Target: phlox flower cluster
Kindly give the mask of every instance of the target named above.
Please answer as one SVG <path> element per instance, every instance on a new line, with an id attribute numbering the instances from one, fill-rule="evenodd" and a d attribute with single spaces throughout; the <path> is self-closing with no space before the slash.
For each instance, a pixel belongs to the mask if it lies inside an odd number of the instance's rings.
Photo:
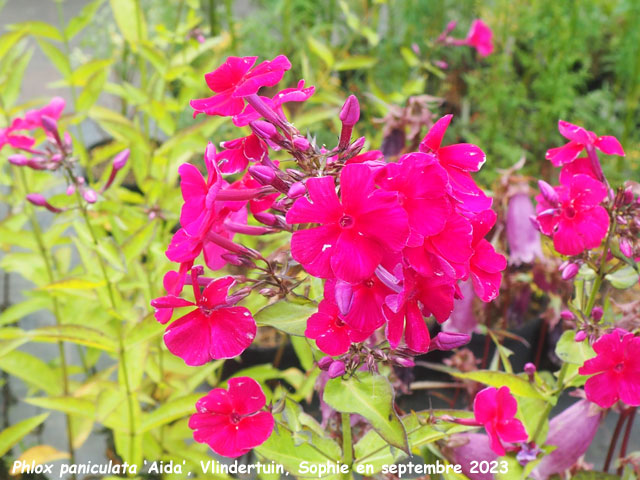
<path id="1" fill-rule="evenodd" d="M 364 366 L 374 370 L 378 361 L 411 366 L 410 356 L 434 349 L 451 349 L 468 342 L 468 335 L 440 333 L 432 342 L 427 321 L 432 317 L 440 324 L 450 317 L 454 299 L 463 297 L 458 282 L 470 280 L 477 295 L 486 303 L 497 297 L 506 261 L 485 238 L 496 222 L 491 199 L 475 183 L 472 176 L 485 163 L 485 155 L 478 146 L 464 143 L 447 145 L 443 140 L 452 115 L 441 118 L 426 135 L 417 152 L 405 153 L 394 163 L 386 163 L 380 151 L 363 151 L 365 138 L 351 139 L 361 113 L 356 97 L 349 97 L 339 114 L 342 129 L 335 149 L 316 145 L 312 138 L 301 134 L 287 119 L 283 104 L 306 101 L 315 91 L 301 80 L 296 87 L 282 90 L 271 97 L 258 95 L 261 87 L 274 87 L 291 65 L 284 55 L 256 65 L 256 57 L 232 57 L 205 78 L 213 96 L 191 101 L 195 114 L 229 116 L 237 127 L 249 127 L 250 133 L 205 148 L 205 175 L 189 163 L 179 167 L 183 202 L 179 226 L 165 254 L 177 267 L 164 276 L 165 295 L 152 301 L 158 322 L 168 325 L 163 339 L 170 351 L 190 365 L 201 365 L 211 360 L 236 357 L 250 345 L 257 331 L 252 312 L 238 304 L 252 292 L 279 302 L 312 277 L 324 280 L 324 294 L 315 313 L 309 317 L 305 334 L 327 355 L 350 357 L 321 359 L 321 367 L 333 377 L 352 373 Z M 236 241 L 236 234 L 260 236 L 290 231 L 290 248 L 267 256 Z M 212 272 L 229 265 L 244 273 L 217 278 L 205 275 L 205 267 Z M 193 287 L 193 301 L 182 295 L 186 284 Z M 283 168 L 273 157 L 276 151 L 282 162 L 297 168 Z M 195 434 L 198 441 L 209 438 L 207 432 Z M 211 412 L 199 411 L 198 422 Z M 179 308 L 178 320 L 170 321 Z"/>

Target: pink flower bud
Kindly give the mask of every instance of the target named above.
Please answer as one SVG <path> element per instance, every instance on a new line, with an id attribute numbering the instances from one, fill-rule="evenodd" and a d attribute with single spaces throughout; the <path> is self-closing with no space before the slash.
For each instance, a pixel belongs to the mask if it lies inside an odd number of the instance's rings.
<path id="1" fill-rule="evenodd" d="M 29 159 L 25 156 L 21 154 L 16 154 L 9 156 L 8 161 L 12 164 L 18 166 L 25 166 L 29 164 Z"/>
<path id="2" fill-rule="evenodd" d="M 66 194 L 69 196 L 73 195 L 75 193 L 76 189 L 75 185 L 73 184 L 71 184 L 67 187 Z"/>
<path id="3" fill-rule="evenodd" d="M 447 62 L 443 60 L 436 60 L 434 63 L 434 65 L 442 70 L 444 70 L 448 69 L 449 66 Z"/>
<path id="4" fill-rule="evenodd" d="M 223 253 L 220 257 L 228 263 L 235 266 L 240 266 L 245 265 L 245 263 L 243 259 L 240 255 L 231 253 Z"/>
<path id="5" fill-rule="evenodd" d="M 596 306 L 592 308 L 591 316 L 597 323 L 603 316 L 603 308 L 600 306 Z"/>
<path id="6" fill-rule="evenodd" d="M 345 371 L 346 371 L 344 362 L 340 361 L 335 361 L 329 366 L 328 370 L 328 374 L 331 379 L 339 377 L 343 375 L 344 375 Z"/>
<path id="7" fill-rule="evenodd" d="M 68 132 L 64 132 L 64 145 L 66 152 L 71 153 L 73 149 L 73 141 L 71 136 Z"/>
<path id="8" fill-rule="evenodd" d="M 259 222 L 269 226 L 274 226 L 279 225 L 278 219 L 275 215 L 268 212 L 259 212 L 254 214 L 254 218 L 259 221 Z"/>
<path id="9" fill-rule="evenodd" d="M 448 33 L 449 33 L 455 29 L 457 25 L 457 21 L 455 20 L 453 20 L 448 23 L 446 29 L 444 30 Z"/>
<path id="10" fill-rule="evenodd" d="M 569 280 L 573 278 L 578 274 L 579 270 L 580 269 L 578 265 L 574 263 L 570 263 L 562 272 L 562 279 L 565 280 Z"/>
<path id="11" fill-rule="evenodd" d="M 586 332 L 581 330 L 581 331 L 576 332 L 574 339 L 575 342 L 581 342 L 585 340 L 587 336 Z"/>
<path id="12" fill-rule="evenodd" d="M 532 383 L 535 379 L 535 374 L 537 370 L 537 369 L 534 363 L 529 362 L 524 365 L 524 372 L 528 375 L 530 383 L 531 381 Z"/>
<path id="13" fill-rule="evenodd" d="M 575 317 L 573 313 L 569 310 L 562 310 L 560 314 L 560 317 L 564 320 L 573 320 Z"/>
<path id="14" fill-rule="evenodd" d="M 543 180 L 538 181 L 540 191 L 545 200 L 551 205 L 554 206 L 559 204 L 559 198 L 557 193 L 553 187 Z"/>
<path id="15" fill-rule="evenodd" d="M 633 191 L 631 187 L 627 187 L 624 191 L 623 202 L 625 205 L 629 205 L 633 202 L 634 196 Z"/>
<path id="16" fill-rule="evenodd" d="M 259 289 L 259 294 L 265 297 L 269 298 L 273 297 L 277 295 L 277 291 L 274 290 L 270 288 L 264 288 L 260 290 Z"/>
<path id="17" fill-rule="evenodd" d="M 452 332 L 439 332 L 432 341 L 429 347 L 429 350 L 441 350 L 446 351 L 461 347 L 469 342 L 472 337 L 468 334 Z"/>
<path id="18" fill-rule="evenodd" d="M 626 257 L 631 258 L 633 255 L 633 248 L 630 241 L 626 238 L 623 238 L 619 240 L 619 246 L 620 250 Z"/>
<path id="19" fill-rule="evenodd" d="M 347 282 L 341 280 L 337 280 L 335 284 L 335 300 L 338 307 L 341 315 L 347 315 L 351 309 L 354 294 L 353 290 L 353 286 Z"/>
<path id="20" fill-rule="evenodd" d="M 306 193 L 306 189 L 305 185 L 301 182 L 294 182 L 290 187 L 288 191 L 287 196 L 292 199 L 294 199 L 300 197 Z"/>
<path id="21" fill-rule="evenodd" d="M 114 157 L 112 165 L 113 165 L 114 170 L 118 171 L 119 170 L 123 168 L 126 164 L 128 160 L 130 155 L 130 151 L 129 149 L 125 149 L 119 153 Z"/>
<path id="22" fill-rule="evenodd" d="M 306 151 L 310 148 L 310 144 L 308 140 L 304 137 L 302 137 L 298 136 L 293 139 L 293 144 L 296 149 L 302 151 Z"/>
<path id="23" fill-rule="evenodd" d="M 271 168 L 263 165 L 255 165 L 248 168 L 249 173 L 256 181 L 262 185 L 271 185 L 275 179 L 276 175 L 275 171 Z"/>
<path id="24" fill-rule="evenodd" d="M 395 356 L 391 358 L 396 364 L 402 367 L 408 368 L 413 367 L 415 366 L 415 362 L 411 358 L 398 356 Z"/>
<path id="25" fill-rule="evenodd" d="M 56 136 L 58 135 L 58 128 L 57 121 L 54 119 L 46 115 L 42 115 L 41 119 L 41 123 L 43 127 L 43 128 L 46 132 Z"/>
<path id="26" fill-rule="evenodd" d="M 345 102 L 340 112 L 339 117 L 341 121 L 344 126 L 349 126 L 353 127 L 358 121 L 360 116 L 360 108 L 358 100 L 354 95 L 350 95 Z"/>
<path id="27" fill-rule="evenodd" d="M 349 147 L 347 151 L 347 157 L 351 157 L 356 155 L 361 151 L 364 146 L 366 139 L 365 137 L 360 137 L 352 143 Z"/>
<path id="28" fill-rule="evenodd" d="M 334 361 L 332 357 L 328 356 L 326 356 L 322 358 L 317 362 L 319 368 L 324 371 L 328 370 L 331 365 Z"/>
<path id="29" fill-rule="evenodd" d="M 96 202 L 97 200 L 97 195 L 95 191 L 89 188 L 86 188 L 82 193 L 84 200 L 88 203 L 92 204 Z"/>
<path id="30" fill-rule="evenodd" d="M 53 206 L 48 202 L 44 196 L 38 193 L 31 193 L 26 196 L 26 199 L 35 206 L 42 207 L 46 208 L 49 211 L 53 213 L 59 213 L 64 210 L 57 208 Z"/>
<path id="31" fill-rule="evenodd" d="M 253 132 L 258 136 L 266 140 L 270 140 L 279 137 L 278 131 L 275 126 L 271 123 L 266 121 L 261 120 L 257 120 L 249 123 Z"/>

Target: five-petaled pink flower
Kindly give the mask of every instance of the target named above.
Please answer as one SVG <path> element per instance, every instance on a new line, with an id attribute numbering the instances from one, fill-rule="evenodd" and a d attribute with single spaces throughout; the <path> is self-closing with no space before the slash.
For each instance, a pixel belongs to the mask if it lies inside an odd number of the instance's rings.
<path id="1" fill-rule="evenodd" d="M 597 355 L 596 357 L 586 361 L 579 371 L 580 375 L 593 375 L 585 382 L 585 391 L 588 399 L 603 408 L 608 408 L 620 400 L 631 406 L 640 406 L 640 337 L 620 329 L 616 329 L 612 332 L 604 335 L 594 342 L 593 347 Z"/>
<path id="2" fill-rule="evenodd" d="M 537 215 L 536 221 L 542 233 L 552 236 L 555 249 L 560 253 L 566 255 L 577 255 L 588 249 L 597 248 L 607 234 L 609 223 L 609 217 L 605 208 L 599 205 L 607 195 L 607 190 L 604 184 L 584 174 L 578 174 L 571 178 L 569 186 L 562 185 L 554 187 L 543 188 L 545 184 L 541 184 L 542 193 L 536 197 L 538 204 L 536 208 Z"/>
<path id="3" fill-rule="evenodd" d="M 370 278 L 387 251 L 398 252 L 405 246 L 409 231 L 407 214 L 398 202 L 397 194 L 375 188 L 373 171 L 363 163 L 344 166 L 340 176 L 341 200 L 337 196 L 333 177 L 310 178 L 306 183 L 310 198 L 302 197 L 297 199 L 287 214 L 286 221 L 291 224 L 316 223 L 321 226 L 295 231 L 291 241 L 291 256 L 312 275 L 322 278 L 336 277 L 347 282 L 356 283 Z"/>
<path id="4" fill-rule="evenodd" d="M 558 124 L 559 133 L 570 141 L 561 147 L 549 149 L 546 154 L 546 158 L 551 161 L 554 166 L 558 167 L 574 161 L 581 154 L 584 149 L 597 149 L 608 155 L 613 155 L 624 156 L 625 153 L 619 141 L 614 136 L 597 136 L 594 132 L 586 130 L 582 127 L 560 120 Z"/>
<path id="5" fill-rule="evenodd" d="M 236 377 L 228 380 L 228 389 L 218 388 L 213 389 L 196 403 L 197 413 L 193 414 L 189 421 L 189 427 L 194 430 L 193 435 L 196 442 L 208 444 L 215 453 L 227 457 L 235 458 L 247 453 L 252 449 L 264 443 L 272 433 L 274 426 L 274 418 L 270 412 L 263 410 L 267 400 L 260 385 L 250 377 Z"/>
<path id="6" fill-rule="evenodd" d="M 42 117 L 46 116 L 54 120 L 59 120 L 66 103 L 62 97 L 54 97 L 50 103 L 39 109 L 31 110 L 25 113 L 24 117 L 15 119 L 8 128 L 0 128 L 0 151 L 6 145 L 19 149 L 29 149 L 34 145 L 35 139 L 29 136 L 17 132 L 42 128 Z"/>
<path id="7" fill-rule="evenodd" d="M 480 19 L 475 19 L 472 23 L 466 39 L 464 43 L 476 49 L 481 58 L 489 55 L 493 52 L 494 48 L 492 40 L 493 34 L 491 29 Z"/>
<path id="8" fill-rule="evenodd" d="M 190 306 L 196 306 L 197 308 L 170 324 L 165 331 L 164 340 L 167 347 L 173 354 L 182 358 L 187 365 L 194 366 L 202 365 L 214 359 L 232 358 L 242 353 L 252 342 L 256 333 L 256 323 L 248 309 L 240 306 L 230 306 L 227 300 L 228 290 L 234 282 L 233 277 L 229 276 L 211 281 L 200 293 L 200 286 L 194 285 L 195 303 L 171 294 L 152 300 L 151 305 L 156 308 L 174 308 Z"/>
<path id="9" fill-rule="evenodd" d="M 227 174 L 231 174 L 243 171 L 247 168 L 249 162 L 259 162 L 267 155 L 268 151 L 267 146 L 264 141 L 259 138 L 256 135 L 252 134 L 248 136 L 228 141 L 222 142 L 221 146 L 226 149 L 216 155 L 216 159 L 221 172 Z"/>
<path id="10" fill-rule="evenodd" d="M 445 146 L 441 146 L 443 138 L 453 115 L 445 115 L 434 124 L 422 141 L 419 147 L 421 152 L 435 154 L 440 164 L 446 171 L 449 177 L 450 189 L 450 194 L 461 203 L 466 210 L 477 212 L 490 208 L 492 201 L 476 184 L 469 172 L 478 172 L 487 159 L 484 153 L 477 145 L 464 143 Z"/>
<path id="11" fill-rule="evenodd" d="M 244 97 L 256 94 L 261 87 L 275 85 L 282 79 L 284 72 L 290 69 L 291 65 L 286 56 L 280 55 L 269 61 L 265 61 L 254 67 L 257 57 L 228 57 L 225 63 L 212 72 L 206 74 L 205 79 L 208 87 L 217 94 L 207 98 L 191 100 L 190 104 L 194 111 L 194 116 L 202 112 L 207 115 L 234 116 L 240 114 L 245 106 Z"/>
<path id="12" fill-rule="evenodd" d="M 490 438 L 491 444 L 491 449 L 497 454 L 502 456 L 506 453 L 503 442 L 511 443 L 514 442 L 527 442 L 528 435 L 522 422 L 515 418 L 517 411 L 517 401 L 510 392 L 509 387 L 503 386 L 498 389 L 494 387 L 488 387 L 479 392 L 474 399 L 474 410 L 475 420 L 483 425 Z"/>

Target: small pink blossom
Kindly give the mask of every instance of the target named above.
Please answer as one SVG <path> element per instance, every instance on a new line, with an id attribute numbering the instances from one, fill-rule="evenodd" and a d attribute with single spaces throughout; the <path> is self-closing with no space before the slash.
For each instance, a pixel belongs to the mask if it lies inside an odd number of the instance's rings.
<path id="1" fill-rule="evenodd" d="M 493 35 L 492 30 L 480 19 L 475 19 L 472 23 L 464 43 L 476 49 L 480 57 L 485 57 L 489 55 L 493 52 L 494 48 L 492 39 Z"/>
<path id="2" fill-rule="evenodd" d="M 488 387 L 480 391 L 476 396 L 474 400 L 474 410 L 475 420 L 483 425 L 490 438 L 491 444 L 491 449 L 500 456 L 506 455 L 505 448 L 503 442 L 509 443 L 516 442 L 527 442 L 528 435 L 522 422 L 515 418 L 517 411 L 517 401 L 510 392 L 509 387 L 503 386 L 498 389 L 494 387 Z"/>
<path id="3" fill-rule="evenodd" d="M 207 115 L 234 116 L 240 114 L 245 106 L 244 97 L 256 94 L 261 87 L 276 85 L 282 78 L 285 71 L 290 69 L 291 65 L 286 56 L 280 55 L 269 61 L 265 61 L 254 67 L 257 57 L 228 57 L 225 63 L 212 72 L 206 74 L 205 79 L 209 88 L 217 94 L 207 98 L 191 100 L 190 104 L 194 111 L 194 116 L 202 112 Z"/>
<path id="4" fill-rule="evenodd" d="M 304 266 L 309 274 L 322 278 L 336 277 L 349 282 L 356 283 L 370 278 L 387 251 L 398 252 L 404 247 L 409 233 L 407 214 L 399 204 L 395 193 L 387 192 L 375 188 L 373 174 L 368 166 L 361 164 L 346 165 L 341 173 L 341 199 L 336 195 L 334 178 L 330 177 L 311 178 L 306 181 L 309 197 L 299 197 L 285 216 L 288 224 L 315 223 L 321 226 L 294 232 L 291 242 L 291 251 L 293 258 Z"/>
<path id="5" fill-rule="evenodd" d="M 558 167 L 574 161 L 586 149 L 595 148 L 609 155 L 625 156 L 625 153 L 619 141 L 614 136 L 597 136 L 594 132 L 586 130 L 582 127 L 560 120 L 558 123 L 558 128 L 561 135 L 571 141 L 561 147 L 554 148 L 547 150 L 546 157 L 554 166 Z"/>
<path id="6" fill-rule="evenodd" d="M 187 365 L 194 366 L 202 365 L 214 359 L 232 358 L 242 353 L 252 342 L 256 333 L 256 324 L 249 310 L 245 307 L 229 306 L 227 302 L 228 290 L 234 282 L 233 277 L 228 276 L 210 282 L 201 293 L 199 285 L 194 285 L 195 303 L 173 295 L 158 298 L 152 301 L 152 306 L 156 308 L 175 308 L 193 306 L 198 307 L 170 324 L 165 331 L 164 340 L 167 347 L 173 354 L 183 359 Z"/>
<path id="7" fill-rule="evenodd" d="M 542 233 L 552 236 L 555 249 L 560 253 L 566 255 L 577 255 L 588 249 L 597 248 L 607 234 L 609 223 L 609 217 L 605 208 L 599 205 L 607 196 L 607 190 L 604 184 L 584 174 L 577 174 L 571 180 L 570 186 L 561 185 L 554 187 L 552 192 L 544 192 L 536 197 L 538 204 L 536 208 L 537 215 L 536 221 Z"/>
<path id="8" fill-rule="evenodd" d="M 227 174 L 231 174 L 244 171 L 250 162 L 259 162 L 268 154 L 268 148 L 264 141 L 252 133 L 251 135 L 233 140 L 222 142 L 221 146 L 226 149 L 216 155 L 216 159 L 221 172 Z"/>
<path id="9" fill-rule="evenodd" d="M 585 382 L 585 391 L 588 399 L 603 408 L 608 408 L 620 400 L 631 406 L 640 406 L 640 337 L 620 329 L 616 329 L 612 332 L 604 335 L 594 342 L 593 347 L 596 353 L 596 357 L 586 361 L 579 371 L 579 375 L 593 375 Z"/>
<path id="10" fill-rule="evenodd" d="M 197 413 L 193 414 L 189 420 L 189 427 L 194 431 L 193 435 L 196 442 L 208 444 L 215 453 L 226 457 L 235 458 L 245 454 L 266 441 L 272 433 L 274 426 L 274 418 L 270 412 L 262 410 L 266 403 L 265 395 L 260 385 L 250 377 L 236 377 L 228 380 L 228 389 L 216 388 L 196 402 Z"/>

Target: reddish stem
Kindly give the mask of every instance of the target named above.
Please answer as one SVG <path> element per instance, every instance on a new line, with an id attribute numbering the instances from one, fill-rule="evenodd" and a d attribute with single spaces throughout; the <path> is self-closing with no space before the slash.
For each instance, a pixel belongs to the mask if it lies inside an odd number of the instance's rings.
<path id="1" fill-rule="evenodd" d="M 637 407 L 630 407 L 627 411 L 628 418 L 626 427 L 623 439 L 618 457 L 621 461 L 626 455 L 627 447 L 633 423 L 636 415 Z M 621 463 L 617 471 L 617 475 L 621 476 L 623 472 L 623 466 Z"/>
<path id="2" fill-rule="evenodd" d="M 609 468 L 617 442 L 621 430 L 626 419 L 628 414 L 628 410 L 624 410 L 626 411 L 621 412 L 613 433 L 609 449 L 606 456 L 605 463 L 603 468 L 605 472 L 608 472 Z"/>

